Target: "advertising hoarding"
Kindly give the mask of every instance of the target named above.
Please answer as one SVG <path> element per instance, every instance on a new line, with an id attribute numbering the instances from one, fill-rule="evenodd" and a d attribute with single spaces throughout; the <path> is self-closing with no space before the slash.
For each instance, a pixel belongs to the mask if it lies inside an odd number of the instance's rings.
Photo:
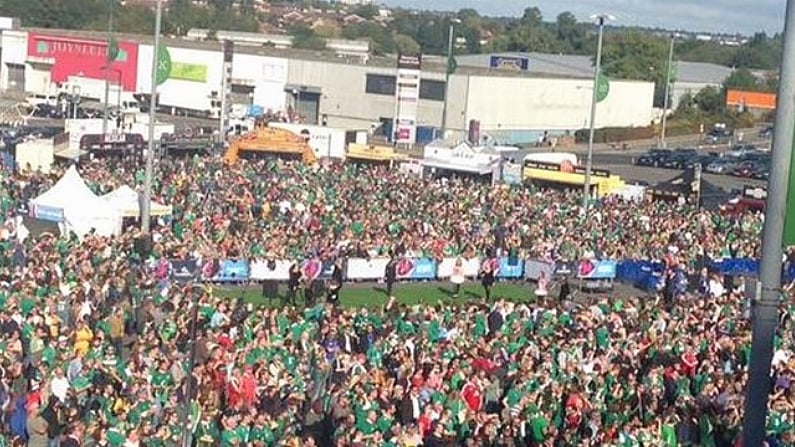
<path id="1" fill-rule="evenodd" d="M 208 71 L 206 65 L 199 64 L 195 64 L 172 61 L 170 75 L 170 79 L 180 80 L 205 83 L 207 80 L 207 75 Z"/>
<path id="2" fill-rule="evenodd" d="M 94 79 L 105 79 L 106 73 L 108 42 L 100 40 L 81 39 L 70 37 L 54 36 L 29 33 L 28 38 L 28 57 L 35 59 L 47 59 L 52 62 L 51 75 L 52 81 L 58 83 L 67 82 L 70 76 L 77 76 Z M 120 78 L 122 87 L 126 91 L 136 91 L 137 81 L 138 45 L 132 42 L 124 41 L 118 41 L 118 52 L 110 67 L 115 80 Z"/>
<path id="3" fill-rule="evenodd" d="M 393 128 L 395 142 L 401 144 L 412 144 L 416 143 L 417 111 L 419 96 L 419 82 L 421 71 L 421 55 L 413 55 L 399 54 L 397 62 L 396 85 L 395 91 L 396 101 L 396 114 Z"/>
<path id="4" fill-rule="evenodd" d="M 525 57 L 498 56 L 491 55 L 489 61 L 489 68 L 493 69 L 511 71 L 525 71 L 529 69 L 529 59 Z"/>

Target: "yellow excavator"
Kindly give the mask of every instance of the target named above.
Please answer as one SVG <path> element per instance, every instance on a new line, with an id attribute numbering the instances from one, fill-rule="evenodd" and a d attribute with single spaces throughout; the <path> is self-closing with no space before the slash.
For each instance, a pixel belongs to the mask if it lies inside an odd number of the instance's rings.
<path id="1" fill-rule="evenodd" d="M 229 145 L 224 156 L 225 163 L 234 164 L 241 158 L 260 158 L 269 157 L 300 158 L 305 163 L 310 165 L 315 163 L 317 159 L 312 149 L 304 137 L 287 130 L 269 127 L 266 122 L 258 122 L 253 130 L 240 136 L 230 138 Z"/>

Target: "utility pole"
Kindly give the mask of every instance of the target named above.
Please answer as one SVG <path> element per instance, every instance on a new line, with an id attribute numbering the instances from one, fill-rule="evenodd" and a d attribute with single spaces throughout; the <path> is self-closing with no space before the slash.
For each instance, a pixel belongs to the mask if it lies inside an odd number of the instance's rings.
<path id="1" fill-rule="evenodd" d="M 662 148 L 667 148 L 666 137 L 667 114 L 669 106 L 669 100 L 671 81 L 671 73 L 673 65 L 673 57 L 674 51 L 675 37 L 672 33 L 670 43 L 667 67 L 666 81 L 664 91 L 664 105 L 662 119 L 661 137 L 660 141 Z"/>
<path id="2" fill-rule="evenodd" d="M 603 40 L 603 36 L 605 21 L 612 17 L 604 13 L 591 17 L 597 21 L 598 29 L 598 41 L 593 83 L 592 100 L 590 114 L 590 120 L 589 139 L 586 163 L 585 178 L 583 189 L 583 207 L 586 219 L 587 218 L 590 201 L 590 186 L 593 161 L 593 150 L 595 127 L 596 110 L 598 101 L 598 93 L 599 79 L 601 75 L 601 64 Z"/>
<path id="3" fill-rule="evenodd" d="M 773 136 L 771 173 L 768 185 L 768 195 L 766 200 L 760 271 L 761 292 L 752 306 L 752 317 L 753 332 L 743 425 L 743 445 L 750 447 L 762 446 L 765 438 L 769 394 L 771 390 L 771 379 L 770 370 L 774 347 L 773 342 L 778 320 L 778 308 L 781 298 L 782 248 L 792 157 L 793 138 L 795 122 L 795 0 L 787 0 L 782 50 L 782 55 L 777 98 L 776 124 Z"/>
<path id="4" fill-rule="evenodd" d="M 102 130 L 104 139 L 108 132 L 109 110 L 108 106 L 110 91 L 110 81 L 109 79 L 111 67 L 113 60 L 111 53 L 113 41 L 114 19 L 114 5 L 116 0 L 108 0 L 109 8 L 106 60 L 104 83 L 104 90 L 103 119 Z"/>
<path id="5" fill-rule="evenodd" d="M 155 130 L 157 98 L 157 75 L 159 60 L 159 52 L 162 15 L 162 0 L 157 0 L 156 18 L 152 61 L 151 74 L 151 84 L 149 113 L 148 144 L 146 158 L 145 173 L 144 196 L 142 207 L 141 226 L 142 232 L 148 234 L 150 229 L 151 211 L 151 202 L 153 175 L 153 162 L 155 147 Z"/>
<path id="6" fill-rule="evenodd" d="M 448 39 L 447 54 L 445 72 L 445 85 L 443 106 L 441 124 L 441 138 L 444 139 L 446 135 L 447 125 L 447 114 L 450 78 L 453 65 L 454 33 L 455 24 L 460 22 L 458 18 L 454 18 L 450 21 L 448 33 Z"/>

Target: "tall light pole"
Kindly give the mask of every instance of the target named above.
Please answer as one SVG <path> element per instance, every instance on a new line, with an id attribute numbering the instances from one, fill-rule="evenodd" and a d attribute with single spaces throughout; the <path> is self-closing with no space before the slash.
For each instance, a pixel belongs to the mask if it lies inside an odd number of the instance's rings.
<path id="1" fill-rule="evenodd" d="M 763 446 L 766 429 L 766 420 L 771 377 L 770 370 L 773 353 L 773 340 L 778 320 L 778 309 L 781 291 L 782 247 L 786 213 L 792 210 L 786 210 L 792 158 L 792 150 L 795 120 L 795 0 L 787 0 L 781 64 L 777 97 L 776 124 L 773 138 L 771 171 L 766 202 L 760 270 L 761 294 L 754 303 L 752 314 L 753 332 L 743 425 L 743 446 Z"/>
<path id="2" fill-rule="evenodd" d="M 114 5 L 116 0 L 108 0 L 109 15 L 108 22 L 106 65 L 104 84 L 103 122 L 102 126 L 103 138 L 107 135 L 109 116 L 109 110 L 108 106 L 110 90 L 110 82 L 109 78 L 111 65 L 113 61 L 112 51 L 114 22 Z"/>
<path id="3" fill-rule="evenodd" d="M 590 17 L 595 20 L 598 26 L 598 38 L 597 51 L 594 72 L 592 99 L 590 114 L 590 123 L 588 148 L 586 161 L 585 180 L 583 188 L 583 207 L 586 218 L 588 213 L 590 202 L 590 190 L 591 174 L 593 166 L 593 150 L 595 127 L 596 110 L 598 101 L 598 93 L 599 81 L 601 74 L 601 65 L 604 25 L 607 20 L 613 20 L 613 17 L 607 14 L 600 14 Z"/>
<path id="4" fill-rule="evenodd" d="M 153 174 L 153 161 L 155 146 L 155 130 L 157 95 L 157 75 L 159 59 L 159 51 L 162 15 L 162 0 L 157 0 L 156 18 L 151 73 L 151 84 L 149 114 L 148 143 L 145 170 L 144 197 L 142 207 L 141 226 L 142 232 L 148 234 L 150 229 L 151 209 L 151 201 Z"/>
<path id="5" fill-rule="evenodd" d="M 669 106 L 669 100 L 671 81 L 671 75 L 673 64 L 673 59 L 675 40 L 675 34 L 671 35 L 667 67 L 667 71 L 664 92 L 664 103 L 662 119 L 662 124 L 660 140 L 661 145 L 664 149 L 667 145 L 666 138 L 667 115 Z"/>
<path id="6" fill-rule="evenodd" d="M 446 135 L 447 125 L 447 114 L 449 91 L 449 85 L 453 64 L 454 34 L 456 24 L 461 23 L 461 20 L 457 18 L 452 18 L 450 21 L 448 33 L 448 41 L 445 74 L 445 80 L 444 97 L 441 124 L 441 138 L 444 139 Z"/>

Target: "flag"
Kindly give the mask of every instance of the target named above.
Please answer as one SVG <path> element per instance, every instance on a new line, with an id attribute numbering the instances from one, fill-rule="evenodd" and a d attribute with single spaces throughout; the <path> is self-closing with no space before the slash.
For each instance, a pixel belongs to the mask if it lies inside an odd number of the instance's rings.
<path id="1" fill-rule="evenodd" d="M 160 85 L 167 81 L 171 75 L 172 63 L 168 48 L 164 45 L 160 44 L 157 49 L 156 81 L 156 85 Z"/>
<path id="2" fill-rule="evenodd" d="M 453 74 L 457 68 L 457 62 L 454 56 L 450 56 L 449 58 L 448 56 L 447 69 L 447 74 Z"/>
<path id="3" fill-rule="evenodd" d="M 600 73 L 597 79 L 596 92 L 596 96 L 597 102 L 601 102 L 606 99 L 609 94 L 610 88 L 609 78 L 606 76 Z"/>
<path id="4" fill-rule="evenodd" d="M 119 45 L 117 40 L 112 36 L 108 43 L 107 56 L 108 61 L 114 61 L 118 58 L 120 51 Z"/>

